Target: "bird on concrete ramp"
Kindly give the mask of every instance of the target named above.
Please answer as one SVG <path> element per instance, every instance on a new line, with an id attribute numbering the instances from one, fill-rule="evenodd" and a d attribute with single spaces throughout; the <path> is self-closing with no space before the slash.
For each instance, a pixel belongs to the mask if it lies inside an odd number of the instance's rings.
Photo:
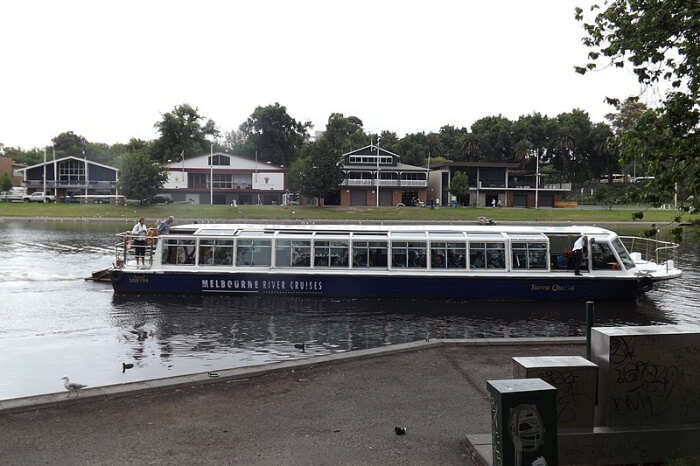
<path id="1" fill-rule="evenodd" d="M 63 382 L 64 380 L 64 385 L 65 389 L 69 391 L 71 393 L 75 393 L 77 397 L 78 395 L 80 390 L 81 390 L 86 387 L 87 387 L 87 385 L 75 383 L 71 383 L 68 377 L 62 377 Z"/>

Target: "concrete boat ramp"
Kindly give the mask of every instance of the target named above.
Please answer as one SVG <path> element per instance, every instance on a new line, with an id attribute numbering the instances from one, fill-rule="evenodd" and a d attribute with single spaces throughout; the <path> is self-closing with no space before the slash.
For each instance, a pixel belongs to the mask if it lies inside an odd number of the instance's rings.
<path id="1" fill-rule="evenodd" d="M 486 380 L 511 378 L 513 356 L 584 355 L 585 349 L 583 338 L 436 340 L 344 353 L 303 360 L 82 390 L 78 396 L 61 393 L 0 402 L 0 462 L 4 465 L 49 464 L 277 464 L 411 464 L 470 464 L 465 438 L 468 433 L 491 431 Z M 394 427 L 405 427 L 406 435 L 397 435 Z"/>

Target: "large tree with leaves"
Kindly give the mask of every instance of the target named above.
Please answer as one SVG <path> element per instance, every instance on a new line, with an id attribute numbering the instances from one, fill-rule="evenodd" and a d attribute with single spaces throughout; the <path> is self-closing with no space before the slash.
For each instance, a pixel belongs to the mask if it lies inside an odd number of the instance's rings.
<path id="1" fill-rule="evenodd" d="M 154 124 L 160 136 L 153 144 L 151 150 L 151 155 L 154 160 L 160 162 L 166 162 L 170 160 L 178 160 L 184 152 L 185 157 L 204 154 L 209 152 L 211 142 L 208 140 L 217 138 L 219 133 L 214 122 L 200 114 L 198 108 L 185 104 L 173 107 L 173 110 L 162 115 L 162 119 Z"/>
<path id="2" fill-rule="evenodd" d="M 318 141 L 306 145 L 301 155 L 292 165 L 290 172 L 290 184 L 292 188 L 306 195 L 318 198 L 321 206 L 321 200 L 329 193 L 336 190 L 343 179 L 343 173 L 339 163 L 339 157 L 324 134 Z"/>
<path id="3" fill-rule="evenodd" d="M 638 136 L 650 151 L 644 155 L 648 174 L 656 177 L 654 185 L 658 192 L 670 192 L 676 183 L 684 184 L 687 196 L 697 197 L 697 183 L 687 183 L 690 173 L 697 173 L 699 161 L 697 155 L 698 126 L 697 111 L 700 101 L 700 7 L 695 0 L 650 0 L 646 1 L 606 0 L 601 7 L 597 5 L 591 6 L 592 19 L 580 8 L 576 8 L 576 20 L 583 21 L 586 35 L 583 39 L 584 44 L 591 49 L 588 64 L 576 67 L 576 71 L 583 74 L 595 69 L 602 63 L 622 68 L 630 65 L 641 84 L 649 86 L 664 83 L 670 85 L 674 91 L 668 93 L 660 109 L 645 114 L 636 127 Z M 608 98 L 609 103 L 619 105 L 620 99 Z M 644 134 L 653 128 L 657 134 Z M 694 145 L 696 149 L 687 150 Z"/>
<path id="4" fill-rule="evenodd" d="M 167 172 L 165 166 L 157 162 L 154 162 L 144 150 L 126 153 L 120 157 L 118 164 L 120 169 L 119 186 L 119 191 L 128 197 L 142 201 L 149 199 L 157 193 L 167 179 Z"/>
<path id="5" fill-rule="evenodd" d="M 234 146 L 234 151 L 238 154 L 253 158 L 257 151 L 259 160 L 270 161 L 275 164 L 288 166 L 298 155 L 304 143 L 308 138 L 308 131 L 312 126 L 311 122 L 299 122 L 288 114 L 285 106 L 276 103 L 271 105 L 257 107 L 244 123 L 240 127 L 240 134 L 230 133 L 227 137 L 227 142 Z M 237 145 L 235 139 L 239 139 Z"/>

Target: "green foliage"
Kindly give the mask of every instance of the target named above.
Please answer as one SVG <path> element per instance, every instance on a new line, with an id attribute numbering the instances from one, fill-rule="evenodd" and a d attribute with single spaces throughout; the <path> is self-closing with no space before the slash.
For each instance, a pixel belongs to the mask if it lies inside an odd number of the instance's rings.
<path id="1" fill-rule="evenodd" d="M 697 98 L 700 87 L 700 47 L 698 47 L 698 24 L 700 20 L 700 9 L 695 1 L 683 0 L 651 0 L 645 1 L 609 0 L 604 2 L 605 8 L 601 11 L 597 11 L 592 21 L 584 17 L 583 10 L 577 7 L 575 18 L 582 22 L 586 35 L 583 39 L 584 45 L 592 49 L 589 55 L 590 61 L 583 67 L 577 67 L 576 71 L 583 74 L 592 69 L 596 69 L 598 63 L 611 64 L 621 68 L 630 64 L 640 83 L 650 85 L 662 81 L 667 81 L 675 88 L 680 88 L 684 84 L 688 86 L 689 93 Z"/>
<path id="2" fill-rule="evenodd" d="M 323 199 L 329 192 L 336 191 L 343 178 L 343 173 L 338 163 L 338 156 L 333 151 L 328 140 L 323 136 L 317 141 L 305 146 L 303 153 L 292 165 L 290 172 L 290 186 L 293 190 L 297 190 L 306 195 Z"/>
<path id="3" fill-rule="evenodd" d="M 366 145 L 370 142 L 368 137 L 364 132 L 362 120 L 355 116 L 350 116 L 346 117 L 341 113 L 334 113 L 329 116 L 327 123 L 326 129 L 320 139 L 323 139 L 332 153 L 339 156 L 352 150 Z"/>
<path id="4" fill-rule="evenodd" d="M 277 103 L 263 107 L 258 106 L 248 118 L 240 127 L 239 133 L 231 132 L 226 135 L 226 141 L 236 153 L 253 159 L 258 151 L 258 159 L 264 161 L 270 161 L 274 164 L 288 166 L 296 158 L 308 136 L 307 132 L 312 126 L 311 122 L 299 122 L 289 115 L 285 106 Z"/>
<path id="5" fill-rule="evenodd" d="M 633 220 L 642 220 L 644 216 L 644 212 L 640 211 L 636 212 L 633 212 L 632 215 Z"/>
<path id="6" fill-rule="evenodd" d="M 121 156 L 119 160 L 120 175 L 119 180 L 119 191 L 129 198 L 136 199 L 143 201 L 152 197 L 159 191 L 163 184 L 167 179 L 167 172 L 165 166 L 153 161 L 145 151 L 138 151 L 134 152 L 129 152 Z"/>
<path id="7" fill-rule="evenodd" d="M 61 133 L 52 139 L 53 147 L 56 153 L 56 158 L 60 158 L 68 156 L 72 156 L 81 158 L 85 156 L 87 148 L 88 142 L 84 137 L 76 134 L 71 131 Z M 53 154 L 49 152 L 49 157 L 52 158 Z"/>
<path id="8" fill-rule="evenodd" d="M 212 139 L 218 137 L 219 133 L 211 119 L 205 121 L 205 117 L 199 114 L 198 108 L 194 108 L 188 104 L 183 104 L 173 108 L 171 112 L 163 114 L 161 120 L 154 125 L 160 135 L 151 148 L 151 155 L 153 160 L 163 163 L 169 160 L 178 160 L 184 152 L 185 157 L 209 153 L 211 143 L 208 138 Z"/>
<path id="9" fill-rule="evenodd" d="M 13 187 L 12 180 L 10 176 L 7 172 L 3 172 L 0 176 L 0 192 L 8 191 Z"/>
<path id="10" fill-rule="evenodd" d="M 466 173 L 462 172 L 458 172 L 450 179 L 450 185 L 449 190 L 451 194 L 455 195 L 460 203 L 463 203 L 469 193 L 469 188 L 468 177 Z"/>
<path id="11" fill-rule="evenodd" d="M 605 9 L 596 13 L 592 21 L 586 19 L 580 7 L 576 11 L 576 19 L 582 21 L 586 35 L 583 40 L 585 45 L 592 49 L 589 55 L 590 61 L 584 69 L 576 69 L 583 74 L 595 67 L 597 62 L 604 61 L 621 68 L 630 64 L 640 83 L 648 85 L 664 82 L 674 89 L 666 95 L 660 109 L 647 111 L 632 99 L 628 99 L 625 103 L 633 117 L 629 123 L 625 118 L 612 122 L 624 130 L 624 138 L 619 142 L 626 156 L 643 150 L 645 174 L 656 177 L 652 186 L 659 196 L 669 196 L 678 182 L 681 197 L 686 204 L 695 204 L 698 192 L 698 175 L 700 163 L 697 156 L 698 138 L 698 108 L 700 104 L 700 50 L 698 46 L 698 26 L 700 22 L 700 10 L 696 2 L 684 0 L 651 0 L 643 2 L 620 0 L 605 1 Z M 618 99 L 609 98 L 608 102 L 618 107 L 619 115 L 623 116 Z"/>

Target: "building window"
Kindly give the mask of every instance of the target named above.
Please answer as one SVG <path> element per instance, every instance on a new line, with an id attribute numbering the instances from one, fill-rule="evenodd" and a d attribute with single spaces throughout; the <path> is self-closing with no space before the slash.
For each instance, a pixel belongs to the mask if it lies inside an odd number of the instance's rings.
<path id="1" fill-rule="evenodd" d="M 271 262 L 271 240 L 251 239 L 237 239 L 236 266 L 270 266 Z"/>
<path id="2" fill-rule="evenodd" d="M 310 267 L 311 263 L 311 245 L 309 240 L 282 240 L 278 239 L 276 242 L 275 253 L 276 257 L 275 262 L 275 266 L 280 267 Z"/>
<path id="3" fill-rule="evenodd" d="M 377 155 L 350 155 L 349 158 L 349 164 L 373 165 L 377 164 Z M 393 156 L 379 156 L 379 165 L 392 165 L 393 161 Z"/>
<path id="4" fill-rule="evenodd" d="M 59 184 L 68 185 L 80 185 L 85 184 L 85 164 L 84 162 L 72 159 L 69 159 L 58 163 Z"/>
<path id="5" fill-rule="evenodd" d="M 512 245 L 512 269 L 517 270 L 523 269 L 527 270 L 536 269 L 546 269 L 547 267 L 546 255 L 547 243 L 516 243 L 515 241 Z"/>
<path id="6" fill-rule="evenodd" d="M 349 267 L 349 245 L 347 241 L 315 241 L 314 246 L 314 267 Z"/>
<path id="7" fill-rule="evenodd" d="M 466 269 L 466 247 L 465 243 L 453 242 L 433 242 L 431 245 L 431 268 Z"/>
<path id="8" fill-rule="evenodd" d="M 209 165 L 220 166 L 228 166 L 232 163 L 230 163 L 230 159 L 228 156 L 224 155 L 217 154 L 212 157 L 208 157 L 208 163 Z"/>
<path id="9" fill-rule="evenodd" d="M 400 241 L 396 242 L 392 242 L 392 268 L 425 268 L 427 263 L 426 244 L 425 242 L 407 242 Z"/>
<path id="10" fill-rule="evenodd" d="M 228 174 L 213 174 L 213 188 L 232 188 L 232 175 Z"/>
<path id="11" fill-rule="evenodd" d="M 505 243 L 499 242 L 475 242 L 469 244 L 470 269 L 505 269 Z"/>
<path id="12" fill-rule="evenodd" d="M 364 267 L 369 268 L 387 268 L 387 243 L 384 241 L 354 241 L 352 246 L 353 254 L 352 263 L 353 267 L 360 268 Z"/>
<path id="13" fill-rule="evenodd" d="M 225 265 L 229 266 L 233 265 L 233 240 L 205 240 L 200 240 L 199 265 Z"/>

